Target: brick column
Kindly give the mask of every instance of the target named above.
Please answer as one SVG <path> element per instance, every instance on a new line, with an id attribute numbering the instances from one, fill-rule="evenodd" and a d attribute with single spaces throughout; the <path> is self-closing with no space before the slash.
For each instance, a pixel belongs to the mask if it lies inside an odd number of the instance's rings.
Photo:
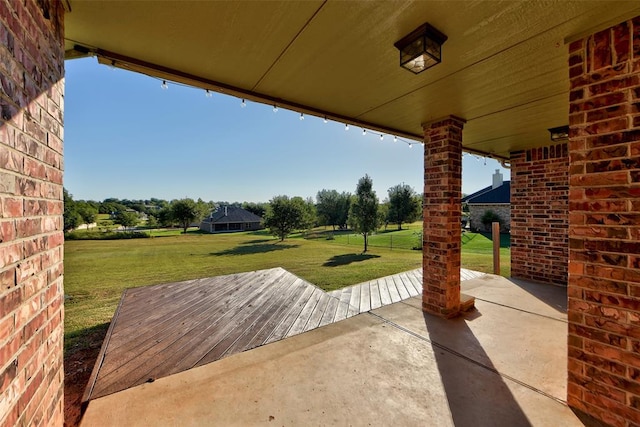
<path id="1" fill-rule="evenodd" d="M 52 0 L 0 0 L 0 426 L 63 425 L 63 282 L 62 121 L 64 77 L 63 2 Z"/>
<path id="2" fill-rule="evenodd" d="M 465 121 L 452 115 L 444 119 L 423 125 L 425 137 L 424 150 L 424 185 L 423 266 L 423 299 L 422 306 L 424 311 L 444 317 L 452 317 L 457 315 L 460 309 L 461 191 L 462 153 L 462 131 Z"/>
<path id="3" fill-rule="evenodd" d="M 569 47 L 570 105 L 569 273 L 568 404 L 615 426 L 640 425 L 640 16 L 573 43 Z"/>
<path id="4" fill-rule="evenodd" d="M 564 143 L 520 151 L 512 152 L 510 157 L 511 169 L 511 276 L 537 282 L 567 285 L 568 256 L 568 233 L 569 161 L 567 144 Z"/>

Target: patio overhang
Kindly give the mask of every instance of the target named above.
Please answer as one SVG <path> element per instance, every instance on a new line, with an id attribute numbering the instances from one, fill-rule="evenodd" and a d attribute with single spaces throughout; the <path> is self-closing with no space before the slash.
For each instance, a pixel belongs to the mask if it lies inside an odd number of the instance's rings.
<path id="1" fill-rule="evenodd" d="M 548 128 L 568 124 L 567 102 L 569 87 L 566 69 L 567 42 L 639 14 L 640 7 L 636 1 L 476 2 L 336 2 L 332 1 L 276 2 L 181 2 L 88 2 L 69 0 L 65 20 L 67 58 L 94 54 L 104 63 L 161 78 L 376 130 L 383 133 L 422 141 L 422 124 L 451 114 L 466 119 L 463 149 L 506 160 L 511 152 L 543 145 L 549 142 Z M 416 76 L 398 66 L 398 52 L 393 43 L 427 20 L 449 38 L 443 48 L 442 63 Z"/>

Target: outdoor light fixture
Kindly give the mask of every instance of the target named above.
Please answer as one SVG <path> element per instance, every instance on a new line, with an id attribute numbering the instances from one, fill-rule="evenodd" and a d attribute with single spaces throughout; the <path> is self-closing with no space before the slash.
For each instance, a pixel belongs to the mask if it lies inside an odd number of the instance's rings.
<path id="1" fill-rule="evenodd" d="M 427 23 L 425 23 L 397 42 L 393 45 L 400 51 L 400 66 L 416 74 L 421 72 L 441 62 L 441 45 L 447 40 L 447 36 L 442 33 Z"/>
<path id="2" fill-rule="evenodd" d="M 562 126 L 548 129 L 550 133 L 550 139 L 553 141 L 557 141 L 564 140 L 568 139 L 569 135 L 569 125 L 564 125 L 566 126 Z"/>

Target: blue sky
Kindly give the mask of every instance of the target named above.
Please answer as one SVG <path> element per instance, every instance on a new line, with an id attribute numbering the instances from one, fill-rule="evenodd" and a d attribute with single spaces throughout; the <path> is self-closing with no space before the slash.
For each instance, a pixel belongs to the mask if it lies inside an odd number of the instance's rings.
<path id="1" fill-rule="evenodd" d="M 423 188 L 423 148 L 417 143 L 412 147 L 387 135 L 382 140 L 370 131 L 363 136 L 361 127 L 345 131 L 344 124 L 309 116 L 300 121 L 298 113 L 250 102 L 242 109 L 240 99 L 218 94 L 206 98 L 203 90 L 168 83 L 168 90 L 161 89 L 161 81 L 150 77 L 98 64 L 95 58 L 66 61 L 65 112 L 65 186 L 75 199 L 102 200 L 109 197 L 125 199 L 148 199 L 152 197 L 168 200 L 187 197 L 209 201 L 242 201 L 265 202 L 277 195 L 313 197 L 322 189 L 354 192 L 358 179 L 366 174 L 372 177 L 375 190 L 381 200 L 385 198 L 389 187 L 404 182 L 420 193 Z M 501 168 L 497 161 L 466 155 L 463 159 L 463 193 L 470 193 L 491 184 L 491 176 L 498 167 L 509 180 L 509 171 Z"/>

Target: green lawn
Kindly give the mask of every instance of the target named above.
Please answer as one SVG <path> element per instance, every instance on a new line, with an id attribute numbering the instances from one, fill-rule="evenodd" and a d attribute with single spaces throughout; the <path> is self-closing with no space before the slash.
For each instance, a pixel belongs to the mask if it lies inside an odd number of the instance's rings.
<path id="1" fill-rule="evenodd" d="M 408 246 L 417 243 L 416 233 L 421 229 L 412 227 L 407 230 L 383 233 L 373 236 L 371 242 L 381 243 L 381 247 L 372 244 L 369 251 L 362 255 L 362 238 L 355 235 L 338 234 L 332 239 L 327 239 L 329 230 L 317 229 L 307 240 L 296 234 L 282 243 L 264 232 L 255 232 L 209 235 L 193 231 L 183 236 L 176 230 L 155 230 L 152 238 L 123 240 L 72 240 L 65 242 L 65 346 L 66 350 L 83 345 L 82 338 L 93 329 L 110 321 L 122 292 L 126 288 L 271 268 L 280 266 L 327 291 L 420 267 L 422 256 L 420 251 L 400 248 L 402 241 Z M 466 234 L 463 238 L 463 267 L 490 272 L 492 268 L 491 253 L 491 241 L 481 235 Z M 508 273 L 508 249 L 503 249 L 504 266 L 503 273 Z M 385 247 L 384 239 L 390 240 L 393 235 L 393 247 Z"/>
<path id="2" fill-rule="evenodd" d="M 461 261 L 463 267 L 478 271 L 493 273 L 493 244 L 489 233 L 475 233 L 465 232 L 462 236 L 462 242 Z M 501 263 L 500 274 L 503 276 L 510 277 L 510 234 L 501 234 L 500 239 L 500 265 Z"/>

